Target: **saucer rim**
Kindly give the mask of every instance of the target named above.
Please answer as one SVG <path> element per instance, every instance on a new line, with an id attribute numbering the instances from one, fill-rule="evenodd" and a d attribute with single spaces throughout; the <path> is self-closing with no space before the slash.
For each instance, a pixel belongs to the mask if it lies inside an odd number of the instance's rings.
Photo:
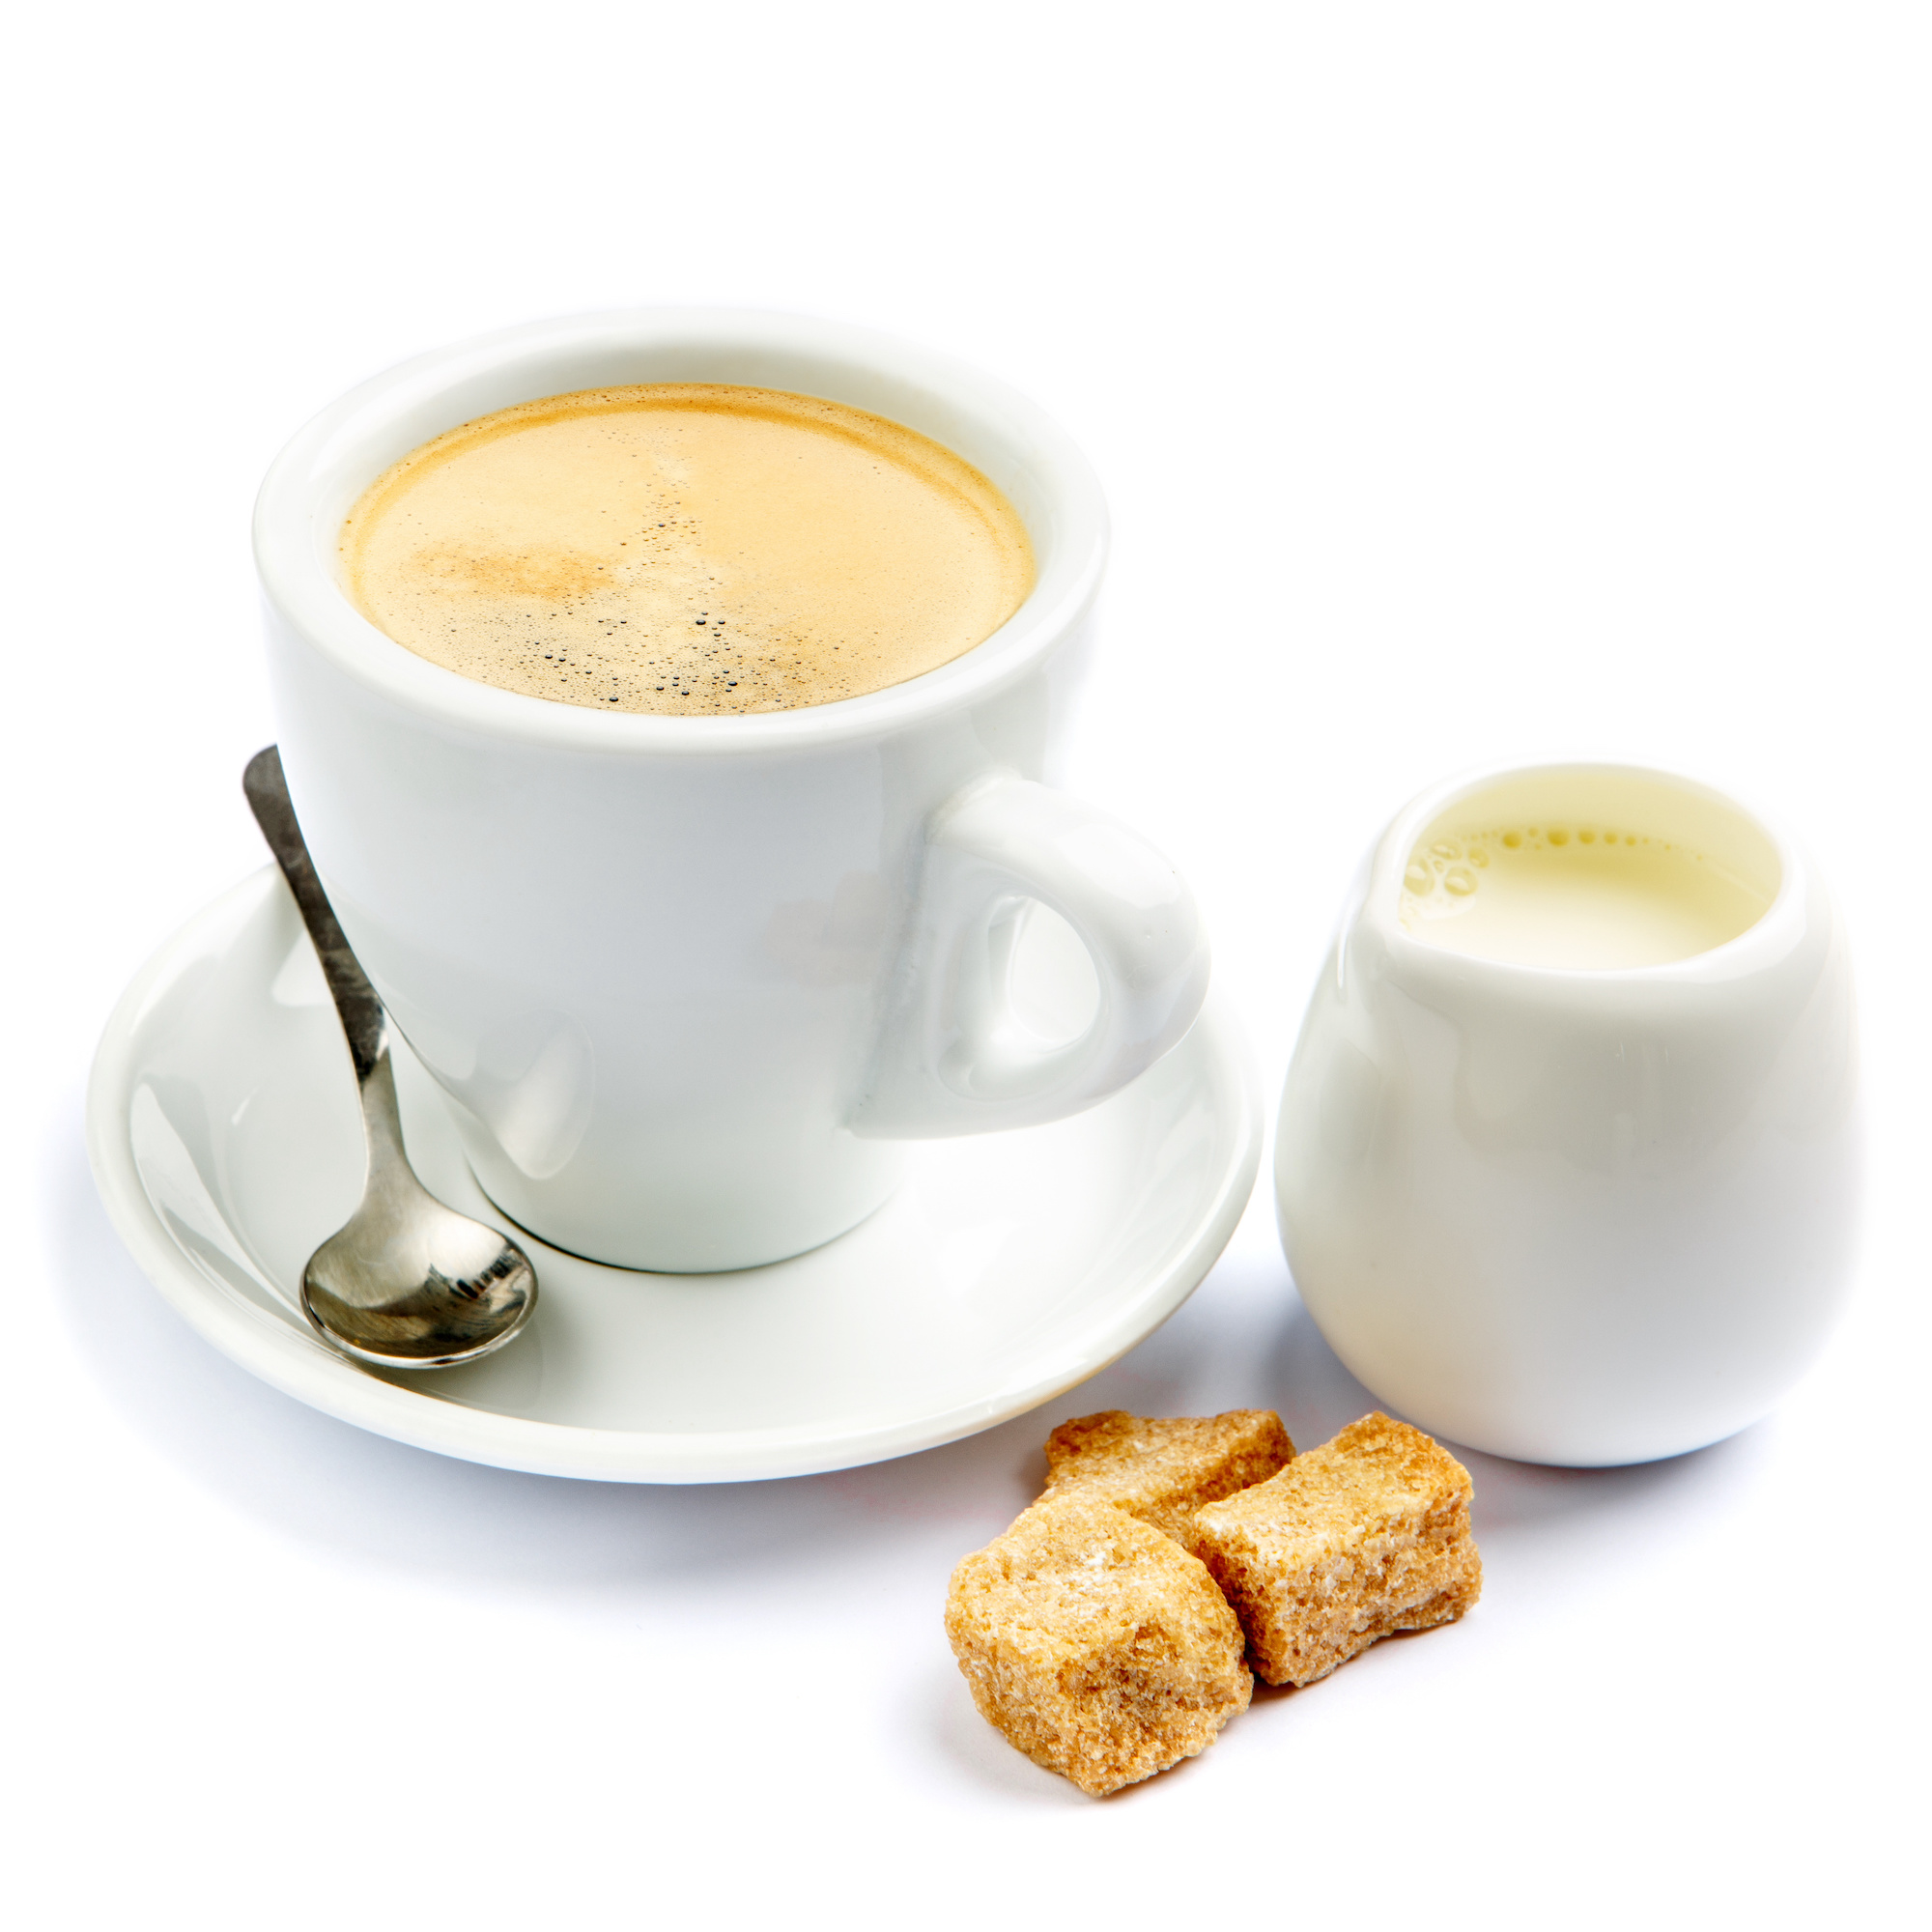
<path id="1" fill-rule="evenodd" d="M 1233 1092 L 1237 1111 L 1210 1203 L 1194 1223 L 1189 1240 L 1145 1276 L 1142 1290 L 1065 1354 L 1023 1381 L 912 1420 L 708 1432 L 649 1432 L 582 1427 L 467 1407 L 371 1378 L 312 1337 L 271 1315 L 217 1293 L 167 1232 L 140 1180 L 129 1131 L 137 1026 L 158 990 L 223 927 L 239 928 L 250 907 L 275 886 L 273 867 L 265 867 L 203 906 L 171 934 L 139 969 L 116 1003 L 96 1050 L 86 1098 L 86 1144 L 98 1190 L 116 1233 L 166 1302 L 193 1330 L 237 1365 L 304 1405 L 384 1437 L 476 1463 L 574 1479 L 675 1484 L 765 1480 L 860 1466 L 956 1441 L 1033 1409 L 1094 1376 L 1151 1334 L 1185 1302 L 1220 1257 L 1246 1208 L 1259 1173 L 1264 1125 L 1257 1074 L 1240 1027 L 1213 986 L 1189 1035 L 1171 1051 L 1204 1055 L 1198 1078 Z"/>

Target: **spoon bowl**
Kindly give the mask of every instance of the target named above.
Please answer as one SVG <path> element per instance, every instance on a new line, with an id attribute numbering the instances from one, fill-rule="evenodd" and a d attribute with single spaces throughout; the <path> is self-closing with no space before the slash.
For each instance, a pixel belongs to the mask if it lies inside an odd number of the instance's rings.
<path id="1" fill-rule="evenodd" d="M 301 1296 L 304 1313 L 339 1349 L 360 1360 L 386 1367 L 435 1368 L 474 1360 L 504 1346 L 519 1334 L 535 1307 L 535 1272 L 520 1248 L 489 1227 L 442 1206 L 419 1187 L 386 1190 L 403 1198 L 367 1201 L 341 1230 L 319 1247 L 304 1268 Z"/>

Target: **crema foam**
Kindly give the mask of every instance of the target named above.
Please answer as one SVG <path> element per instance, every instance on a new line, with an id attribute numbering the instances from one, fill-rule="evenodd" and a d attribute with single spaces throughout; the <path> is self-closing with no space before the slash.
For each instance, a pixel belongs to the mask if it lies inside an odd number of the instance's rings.
<path id="1" fill-rule="evenodd" d="M 898 684 L 947 664 L 990 637 L 1019 609 L 1035 582 L 1031 545 L 1017 513 L 989 479 L 938 442 L 870 412 L 789 392 L 737 385 L 665 384 L 577 392 L 525 404 L 465 423 L 411 452 L 363 493 L 340 532 L 341 579 L 359 611 L 399 644 L 452 671 L 515 693 L 606 710 L 679 714 L 754 713 L 823 704 Z"/>

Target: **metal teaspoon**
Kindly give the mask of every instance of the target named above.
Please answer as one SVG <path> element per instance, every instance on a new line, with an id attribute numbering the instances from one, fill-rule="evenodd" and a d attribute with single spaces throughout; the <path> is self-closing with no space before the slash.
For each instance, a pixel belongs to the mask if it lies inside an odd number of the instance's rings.
<path id="1" fill-rule="evenodd" d="M 334 1346 L 359 1361 L 392 1369 L 426 1369 L 472 1361 L 503 1346 L 522 1330 L 536 1304 L 537 1277 L 524 1251 L 497 1231 L 441 1205 L 421 1186 L 404 1152 L 385 1012 L 342 932 L 310 859 L 286 788 L 278 749 L 272 745 L 253 756 L 243 774 L 244 794 L 300 910 L 347 1037 L 359 1092 L 367 1141 L 367 1175 L 363 1200 L 348 1223 L 314 1253 L 304 1270 L 299 1302 L 310 1322 Z"/>

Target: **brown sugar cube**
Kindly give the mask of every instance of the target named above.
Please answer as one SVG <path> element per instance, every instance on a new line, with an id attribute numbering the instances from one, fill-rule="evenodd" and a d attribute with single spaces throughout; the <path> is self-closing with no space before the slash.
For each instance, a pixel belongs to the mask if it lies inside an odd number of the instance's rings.
<path id="1" fill-rule="evenodd" d="M 1325 1675 L 1382 1636 L 1458 1619 L 1478 1600 L 1482 1564 L 1469 1528 L 1470 1479 L 1465 1469 L 1421 1432 L 1377 1412 L 1344 1429 L 1328 1443 L 1299 1456 L 1268 1481 L 1203 1508 L 1195 1519 L 1199 1552 L 1241 1619 L 1255 1669 L 1269 1685 L 1305 1685 Z"/>
<path id="2" fill-rule="evenodd" d="M 980 1713 L 1023 1753 L 1096 1797 L 1135 1782 L 1206 1749 L 1229 1718 L 1247 1707 L 1253 1690 L 1238 1622 L 1204 1566 L 1165 1536 L 1119 1509 L 1084 1496 L 1047 1497 L 1023 1514 L 1005 1534 L 956 1566 L 945 1611 L 948 1637 Z"/>
<path id="3" fill-rule="evenodd" d="M 1236 1410 L 1210 1417 L 1145 1418 L 1111 1410 L 1063 1423 L 1047 1439 L 1047 1496 L 1074 1492 L 1114 1503 L 1195 1552 L 1193 1513 L 1204 1504 L 1223 1498 L 1274 1475 L 1295 1453 L 1278 1415 L 1268 1410 Z"/>

